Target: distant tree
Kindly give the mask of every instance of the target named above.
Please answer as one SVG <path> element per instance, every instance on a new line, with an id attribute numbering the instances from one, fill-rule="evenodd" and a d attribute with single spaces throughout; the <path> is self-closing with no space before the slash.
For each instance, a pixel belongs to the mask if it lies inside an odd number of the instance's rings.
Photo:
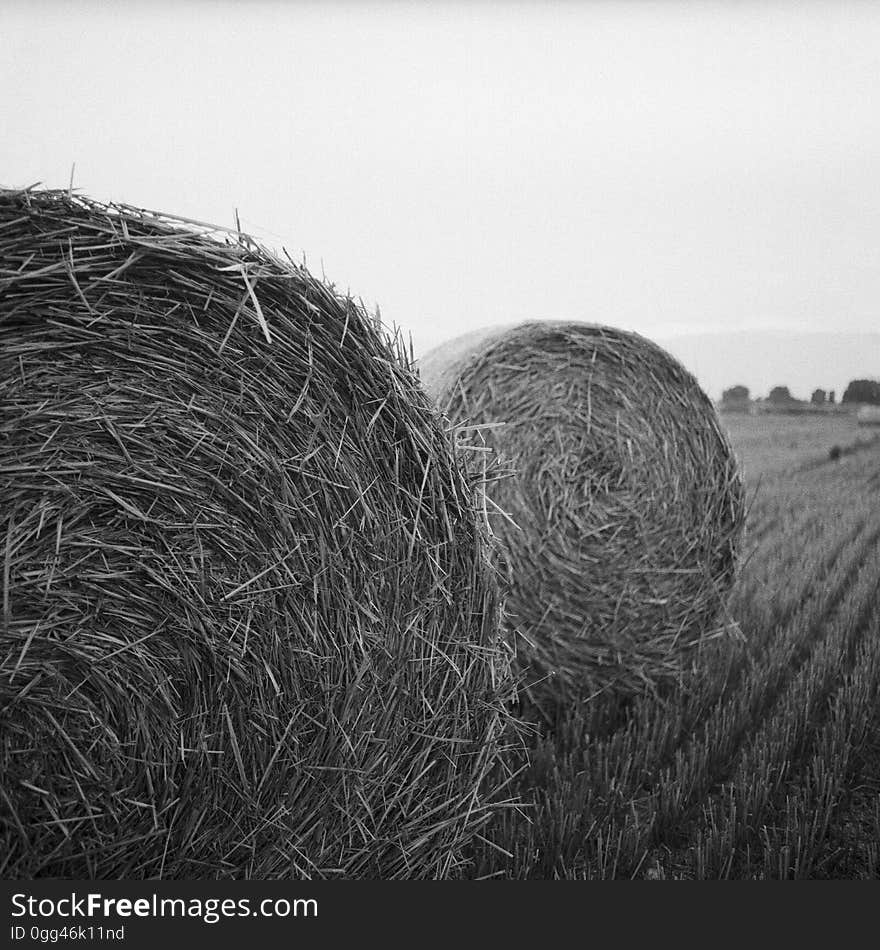
<path id="1" fill-rule="evenodd" d="M 776 386 L 771 389 L 768 398 L 769 401 L 775 403 L 786 403 L 795 401 L 790 392 L 788 386 Z"/>
<path id="2" fill-rule="evenodd" d="M 864 379 L 852 380 L 848 385 L 842 398 L 842 403 L 865 403 L 869 404 L 880 405 L 880 381 Z"/>
<path id="3" fill-rule="evenodd" d="M 810 400 L 812 404 L 818 405 L 822 405 L 826 402 L 827 394 L 825 390 L 817 387 L 813 392 Z"/>
<path id="4" fill-rule="evenodd" d="M 743 385 L 736 385 L 723 391 L 722 397 L 722 401 L 727 402 L 745 401 L 749 399 L 750 389 Z"/>
<path id="5" fill-rule="evenodd" d="M 828 397 L 828 402 L 833 405 L 836 401 L 836 390 L 830 390 Z"/>

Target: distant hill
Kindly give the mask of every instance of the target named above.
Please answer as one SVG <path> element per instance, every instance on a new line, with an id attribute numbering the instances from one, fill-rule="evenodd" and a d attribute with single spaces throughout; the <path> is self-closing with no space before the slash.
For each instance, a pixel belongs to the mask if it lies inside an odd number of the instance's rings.
<path id="1" fill-rule="evenodd" d="M 773 386 L 785 385 L 797 399 L 808 399 L 815 388 L 835 390 L 839 402 L 849 381 L 856 378 L 880 378 L 880 333 L 803 333 L 769 330 L 687 335 L 659 338 L 654 340 L 675 356 L 696 376 L 707 393 L 714 399 L 720 398 L 722 391 L 736 384 L 748 385 L 752 397 L 766 397 Z"/>

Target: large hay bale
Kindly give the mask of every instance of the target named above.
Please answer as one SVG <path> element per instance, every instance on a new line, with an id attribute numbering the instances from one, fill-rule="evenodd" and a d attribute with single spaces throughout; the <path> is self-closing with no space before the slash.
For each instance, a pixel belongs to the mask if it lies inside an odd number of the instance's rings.
<path id="1" fill-rule="evenodd" d="M 444 426 L 408 366 L 363 311 L 293 264 L 283 263 L 249 241 L 129 208 L 103 206 L 62 192 L 4 191 L 0 193 L 0 474 L 4 555 L 0 644 L 0 872 L 6 877 L 438 877 L 456 872 L 462 851 L 486 818 L 493 792 L 487 785 L 505 716 L 495 588 L 479 524 L 478 495 Z"/>
<path id="2" fill-rule="evenodd" d="M 517 650 L 536 700 L 583 697 L 596 690 L 639 691 L 678 677 L 691 660 L 689 649 L 711 632 L 733 573 L 744 516 L 743 493 L 733 454 L 710 402 L 691 375 L 661 348 L 634 333 L 584 323 L 547 321 L 472 333 L 433 350 L 420 362 L 420 375 L 451 419 L 485 426 L 485 441 L 513 463 L 514 477 L 495 482 L 493 500 L 513 518 L 493 517 L 507 580 L 509 621 L 520 635 Z"/>

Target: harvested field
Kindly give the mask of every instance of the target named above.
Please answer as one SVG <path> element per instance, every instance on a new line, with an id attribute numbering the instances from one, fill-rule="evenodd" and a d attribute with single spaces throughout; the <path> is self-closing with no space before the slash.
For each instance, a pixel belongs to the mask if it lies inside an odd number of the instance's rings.
<path id="1" fill-rule="evenodd" d="M 795 416 L 766 413 L 754 416 L 723 413 L 721 419 L 736 449 L 745 477 L 754 482 L 768 474 L 783 471 L 799 464 L 809 464 L 828 455 L 835 446 L 842 448 L 867 437 L 860 430 L 854 413 L 838 413 L 826 415 Z"/>
<path id="2" fill-rule="evenodd" d="M 482 847 L 476 857 L 479 875 L 503 877 L 700 879 L 717 878 L 880 878 L 880 715 L 877 702 L 880 686 L 880 440 L 829 459 L 828 439 L 851 449 L 838 430 L 809 429 L 805 421 L 783 417 L 724 417 L 746 472 L 749 507 L 744 568 L 732 592 L 730 607 L 744 638 L 715 641 L 704 652 L 700 669 L 687 686 L 662 697 L 644 696 L 628 704 L 599 700 L 580 711 L 564 715 L 529 741 L 528 764 L 517 789 L 528 804 L 519 815 L 507 814 L 492 827 L 490 838 L 508 853 Z"/>
<path id="3" fill-rule="evenodd" d="M 496 796 L 490 775 L 504 724 L 507 656 L 498 643 L 496 590 L 479 527 L 481 497 L 402 355 L 353 301 L 240 236 L 126 207 L 106 207 L 64 192 L 0 191 L 0 476 L 4 555 L 0 643 L 0 872 L 6 878 L 439 877 L 456 873 L 462 850 L 486 822 Z"/>

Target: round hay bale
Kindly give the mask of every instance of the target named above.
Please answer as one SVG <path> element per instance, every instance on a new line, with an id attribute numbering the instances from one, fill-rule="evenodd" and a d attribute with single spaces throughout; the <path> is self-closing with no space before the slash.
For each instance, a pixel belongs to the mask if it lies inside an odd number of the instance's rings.
<path id="1" fill-rule="evenodd" d="M 420 362 L 420 376 L 451 419 L 486 426 L 485 441 L 513 464 L 514 476 L 494 482 L 493 501 L 513 520 L 497 515 L 492 519 L 506 576 L 510 624 L 518 631 L 517 652 L 537 700 L 583 697 L 604 689 L 623 694 L 649 689 L 680 676 L 691 660 L 690 649 L 711 633 L 733 575 L 744 516 L 743 491 L 734 456 L 711 403 L 692 376 L 660 347 L 633 333 L 585 323 L 547 321 L 473 333 L 433 350 Z"/>
<path id="2" fill-rule="evenodd" d="M 441 877 L 458 872 L 463 850 L 490 813 L 494 789 L 488 786 L 505 720 L 505 655 L 498 641 L 497 593 L 478 513 L 478 494 L 447 431 L 392 342 L 359 307 L 293 264 L 281 262 L 248 239 L 127 207 L 105 206 L 63 192 L 1 191 L 0 196 L 0 482 L 4 551 L 0 650 L 0 874 L 14 878 Z"/>

